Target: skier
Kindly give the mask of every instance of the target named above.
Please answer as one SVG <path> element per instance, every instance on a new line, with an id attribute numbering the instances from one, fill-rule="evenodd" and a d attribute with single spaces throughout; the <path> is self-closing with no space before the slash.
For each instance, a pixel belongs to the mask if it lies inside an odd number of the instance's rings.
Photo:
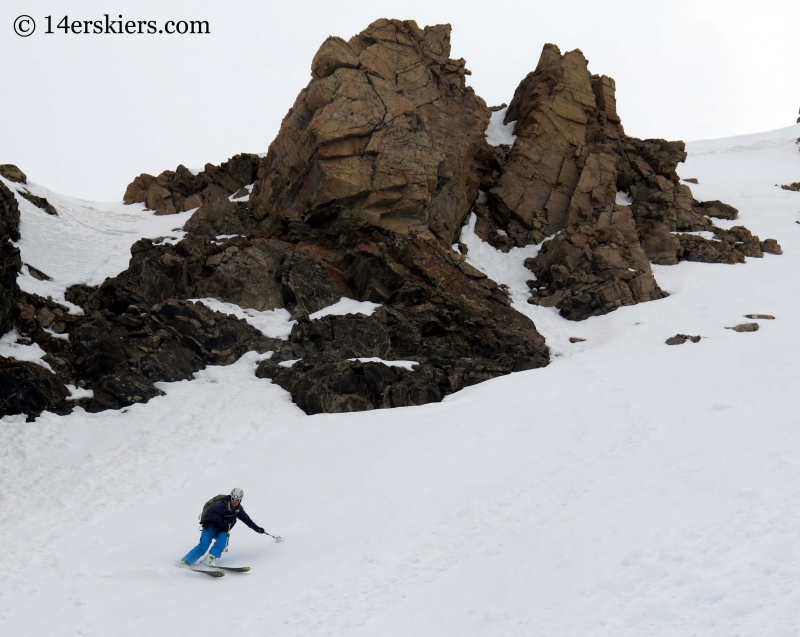
<path id="1" fill-rule="evenodd" d="M 265 530 L 254 523 L 241 506 L 243 491 L 239 488 L 234 488 L 229 495 L 209 507 L 201 522 L 203 528 L 200 541 L 181 561 L 181 565 L 192 565 L 204 555 L 214 540 L 214 544 L 203 563 L 211 567 L 226 548 L 230 531 L 238 519 L 258 533 L 265 534 Z"/>

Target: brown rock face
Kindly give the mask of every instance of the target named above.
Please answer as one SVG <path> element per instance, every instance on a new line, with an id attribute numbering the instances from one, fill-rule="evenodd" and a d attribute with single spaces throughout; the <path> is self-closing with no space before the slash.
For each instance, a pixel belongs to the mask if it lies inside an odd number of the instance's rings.
<path id="1" fill-rule="evenodd" d="M 621 306 L 662 298 L 667 295 L 657 285 L 647 257 L 639 243 L 635 225 L 629 207 L 611 204 L 598 211 L 588 219 L 544 244 L 538 256 L 525 264 L 537 275 L 537 280 L 528 284 L 533 286 L 529 302 L 549 307 L 558 307 L 564 317 L 573 320 L 581 320 L 590 316 L 609 312 Z"/>
<path id="2" fill-rule="evenodd" d="M 544 47 L 537 69 L 521 82 L 506 113 L 505 123 L 514 122 L 515 142 L 511 148 L 482 148 L 479 154 L 481 187 L 487 194 L 475 204 L 478 234 L 500 249 L 544 242 L 539 255 L 525 264 L 536 274 L 529 303 L 559 307 L 563 316 L 575 320 L 612 311 L 617 307 L 664 297 L 653 276 L 649 262 L 667 265 L 683 260 L 729 263 L 743 262 L 746 256 L 762 257 L 764 251 L 780 252 L 780 248 L 774 240 L 761 241 L 740 225 L 727 231 L 714 227 L 710 217 L 736 219 L 738 210 L 719 201 L 697 202 L 688 186 L 681 184 L 675 167 L 686 158 L 684 143 L 626 137 L 616 110 L 615 83 L 611 78 L 590 74 L 585 56 L 578 50 L 563 54 L 551 43 Z M 633 202 L 629 205 L 616 205 L 616 191 L 625 192 Z M 714 231 L 715 240 L 681 232 Z"/>
<path id="3" fill-rule="evenodd" d="M 596 103 L 585 59 L 580 51 L 572 51 L 562 57 L 555 45 L 546 45 L 536 70 L 521 82 L 506 113 L 505 123 L 516 121 L 514 132 L 517 138 L 511 150 L 506 167 L 489 193 L 490 205 L 495 215 L 518 245 L 542 242 L 546 236 L 554 234 L 565 227 L 570 201 L 580 179 L 582 169 L 588 154 L 587 141 L 590 118 L 596 110 Z"/>
<path id="4" fill-rule="evenodd" d="M 2 164 L 0 167 L 0 175 L 10 181 L 18 183 L 27 184 L 27 177 L 18 167 L 12 164 Z"/>
<path id="5" fill-rule="evenodd" d="M 123 199 L 125 204 L 144 203 L 147 208 L 159 214 L 173 214 L 208 204 L 219 202 L 227 202 L 229 196 L 234 194 L 244 186 L 254 182 L 259 160 L 258 156 L 253 154 L 239 154 L 218 166 L 208 163 L 201 172 L 194 176 L 185 166 L 179 165 L 175 171 L 166 170 L 156 177 L 144 173 L 135 178 L 128 186 Z"/>
<path id="6" fill-rule="evenodd" d="M 339 38 L 328 38 L 312 62 L 312 81 L 299 95 L 261 167 L 251 200 L 256 220 L 265 228 L 300 221 L 316 226 L 342 213 L 402 234 L 434 235 L 449 245 L 456 239 L 478 189 L 475 160 L 490 114 L 484 103 L 465 83 L 465 60 L 450 60 L 450 25 L 441 25 L 420 29 L 413 21 L 379 20 L 347 42 Z"/>
<path id="7" fill-rule="evenodd" d="M 529 302 L 558 307 L 566 318 L 577 320 L 639 302 L 658 299 L 665 295 L 655 282 L 647 256 L 642 248 L 630 206 L 616 205 L 618 159 L 609 140 L 618 142 L 623 136 L 616 110 L 613 79 L 590 75 L 582 52 L 575 50 L 562 56 L 555 45 L 546 45 L 536 70 L 522 81 L 506 113 L 506 122 L 514 121 L 517 138 L 496 183 L 488 192 L 487 204 L 480 211 L 505 231 L 513 244 L 541 243 L 547 235 L 559 234 L 544 244 L 538 256 L 525 264 L 537 275 Z"/>

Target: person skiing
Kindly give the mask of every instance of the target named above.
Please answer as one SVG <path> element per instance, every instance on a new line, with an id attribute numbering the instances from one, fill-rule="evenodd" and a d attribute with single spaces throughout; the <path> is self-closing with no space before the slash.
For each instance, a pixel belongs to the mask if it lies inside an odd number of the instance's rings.
<path id="1" fill-rule="evenodd" d="M 181 565 L 193 565 L 206 553 L 213 540 L 214 544 L 202 564 L 212 566 L 226 548 L 230 531 L 236 523 L 237 519 L 242 520 L 245 524 L 258 533 L 265 534 L 265 530 L 254 523 L 242 507 L 243 491 L 239 488 L 234 488 L 229 496 L 226 496 L 210 506 L 201 520 L 202 531 L 200 541 L 181 561 Z"/>

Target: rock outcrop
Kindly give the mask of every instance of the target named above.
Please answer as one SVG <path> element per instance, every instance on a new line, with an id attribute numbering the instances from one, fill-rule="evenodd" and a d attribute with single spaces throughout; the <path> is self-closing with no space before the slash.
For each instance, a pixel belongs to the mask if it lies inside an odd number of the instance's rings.
<path id="1" fill-rule="evenodd" d="M 299 94 L 259 170 L 250 203 L 259 226 L 272 229 L 298 221 L 317 226 L 344 214 L 402 234 L 434 235 L 449 246 L 456 238 L 478 192 L 475 156 L 482 143 L 490 112 L 482 101 L 465 83 L 465 61 L 450 59 L 450 25 L 439 25 L 420 29 L 413 21 L 379 20 L 347 42 L 337 37 L 325 41 L 312 62 L 312 82 Z"/>
<path id="2" fill-rule="evenodd" d="M 142 203 L 158 214 L 172 214 L 227 200 L 243 187 L 253 183 L 259 162 L 258 154 L 239 154 L 218 166 L 208 163 L 204 169 L 195 175 L 183 165 L 179 165 L 175 171 L 167 170 L 155 177 L 145 173 L 139 175 L 128 185 L 123 199 L 125 204 Z"/>
<path id="3" fill-rule="evenodd" d="M 65 297 L 85 311 L 77 316 L 53 301 L 19 291 L 19 211 L 15 194 L 0 182 L 0 330 L 12 328 L 41 346 L 49 368 L 0 358 L 0 413 L 26 413 L 30 418 L 46 409 L 65 414 L 76 403 L 90 411 L 118 408 L 160 395 L 156 382 L 186 379 L 205 366 L 230 364 L 249 351 L 273 353 L 259 363 L 256 374 L 285 388 L 306 413 L 349 411 L 426 404 L 470 385 L 513 372 L 547 366 L 550 352 L 531 321 L 511 307 L 507 291 L 468 264 L 464 255 L 452 249 L 471 210 L 477 214 L 476 232 L 499 249 L 542 243 L 539 253 L 525 263 L 532 272 L 530 303 L 556 307 L 573 321 L 663 297 L 650 263 L 669 265 L 684 259 L 728 264 L 782 250 L 772 238 L 762 241 L 740 225 L 723 231 L 711 219 L 736 219 L 739 211 L 719 201 L 698 202 L 675 171 L 686 156 L 683 142 L 628 138 L 616 111 L 615 84 L 610 77 L 590 74 L 584 54 L 546 44 L 537 68 L 522 81 L 505 113 L 506 124 L 513 122 L 516 140 L 512 146 L 489 146 L 484 135 L 492 112 L 467 84 L 465 61 L 450 59 L 450 25 L 419 27 L 412 21 L 378 20 L 350 40 L 328 37 L 311 62 L 311 81 L 299 94 L 265 157 L 245 153 L 195 174 L 181 165 L 156 177 L 142 173 L 126 188 L 125 203 L 141 202 L 159 215 L 197 209 L 184 228 L 188 234 L 175 245 L 146 238 L 133 244 L 128 268 L 96 288 L 73 285 Z M 245 321 L 190 300 L 207 297 L 257 311 L 286 309 L 294 321 L 288 338 L 268 338 Z M 379 305 L 372 313 L 310 317 L 344 297 Z M 19 184 L 27 179 L 16 166 L 2 165 L 0 175 Z M 93 397 L 70 401 L 65 384 L 91 390 Z M 46 210 L 49 202 L 17 191 Z M 699 338 L 677 334 L 673 342 Z M 46 277 L 33 267 L 31 276 Z"/>
<path id="4" fill-rule="evenodd" d="M 58 213 L 54 206 L 45 198 L 34 195 L 28 191 L 20 189 L 19 194 L 27 200 L 50 215 L 57 216 Z"/>
<path id="5" fill-rule="evenodd" d="M 13 319 L 13 309 L 18 290 L 16 279 L 21 269 L 22 265 L 19 249 L 12 242 L 20 239 L 19 227 L 20 223 L 20 215 L 17 201 L 14 194 L 0 181 L 0 335 L 4 334 L 12 327 Z"/>
<path id="6" fill-rule="evenodd" d="M 683 344 L 688 341 L 694 343 L 698 343 L 702 337 L 698 335 L 693 335 L 677 334 L 674 336 L 669 338 L 664 342 L 668 345 L 679 345 Z"/>
<path id="7" fill-rule="evenodd" d="M 247 351 L 265 352 L 275 348 L 274 342 L 243 321 L 211 310 L 201 304 L 171 299 L 144 309 L 134 306 L 103 307 L 101 302 L 94 300 L 97 290 L 77 287 L 70 290 L 70 299 L 84 302 L 91 310 L 84 316 L 70 315 L 66 308 L 46 299 L 23 292 L 17 306 L 17 327 L 47 352 L 44 360 L 54 372 L 46 372 L 47 388 L 52 384 L 71 384 L 93 391 L 94 397 L 81 405 L 91 412 L 123 407 L 138 402 L 145 402 L 162 393 L 153 383 L 191 378 L 193 373 L 210 364 L 225 365 L 236 361 Z M 65 392 L 45 391 L 43 395 L 32 393 L 28 386 L 42 378 L 41 367 L 16 362 L 2 371 L 8 378 L 17 377 L 16 385 L 7 385 L 0 389 L 0 404 L 25 404 L 30 406 L 22 412 L 34 417 L 43 410 L 69 410 L 76 403 L 64 404 Z M 24 400 L 13 397 L 17 391 L 36 397 Z M 56 337 L 69 332 L 68 341 Z"/>
<path id="8" fill-rule="evenodd" d="M 167 300 L 209 297 L 259 310 L 287 308 L 298 320 L 288 340 L 271 342 L 272 359 L 261 366 L 259 376 L 272 378 L 290 391 L 299 405 L 312 410 L 350 410 L 368 404 L 373 408 L 431 402 L 471 384 L 503 374 L 547 365 L 549 357 L 545 342 L 528 319 L 511 308 L 506 293 L 484 275 L 466 264 L 464 258 L 431 238 L 397 234 L 362 221 L 337 227 L 328 234 L 316 233 L 299 223 L 294 228 L 296 234 L 282 237 L 236 237 L 220 242 L 194 233 L 176 245 L 156 245 L 144 239 L 134 246 L 130 268 L 82 299 L 86 310 L 130 314 L 130 308 L 147 308 Z M 372 374 L 373 386 L 354 397 L 350 386 L 344 396 L 337 393 L 344 385 L 320 382 L 320 378 L 345 366 L 363 368 L 347 359 L 364 357 L 417 361 L 421 364 L 404 378 L 404 392 L 394 392 L 389 385 L 401 371 Z M 338 301 L 342 297 L 375 302 L 383 305 L 371 316 L 352 315 L 309 320 L 308 315 Z M 289 368 L 278 366 L 281 361 L 300 359 L 304 362 Z M 429 379 L 438 378 L 435 391 L 428 387 Z"/>
<path id="9" fill-rule="evenodd" d="M 27 184 L 27 177 L 16 165 L 8 164 L 2 164 L 0 167 L 0 175 L 11 182 Z"/>
<path id="10" fill-rule="evenodd" d="M 742 262 L 746 256 L 761 257 L 764 251 L 780 254 L 780 248 L 774 240 L 761 241 L 740 225 L 727 231 L 714 226 L 710 217 L 735 219 L 739 211 L 719 201 L 701 202 L 694 199 L 688 186 L 681 184 L 675 168 L 686 158 L 684 142 L 634 139 L 625 135 L 616 107 L 614 80 L 606 76 L 591 75 L 585 58 L 579 49 L 563 54 L 551 43 L 544 47 L 537 69 L 523 80 L 505 114 L 505 124 L 514 122 L 515 142 L 511 148 L 482 148 L 481 186 L 485 193 L 476 204 L 477 219 L 476 232 L 498 248 L 544 243 L 537 257 L 525 263 L 537 277 L 531 283 L 531 303 L 558 307 L 562 315 L 575 321 L 611 311 L 619 307 L 666 296 L 653 277 L 649 262 L 666 265 L 685 260 L 726 263 Z M 623 192 L 629 200 L 617 204 L 617 192 Z M 714 240 L 691 233 L 714 232 Z"/>

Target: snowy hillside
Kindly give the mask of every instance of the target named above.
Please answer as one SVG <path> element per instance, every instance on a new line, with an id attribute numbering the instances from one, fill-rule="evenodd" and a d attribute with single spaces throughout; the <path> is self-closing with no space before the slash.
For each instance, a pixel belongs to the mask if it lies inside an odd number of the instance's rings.
<path id="1" fill-rule="evenodd" d="M 19 184 L 0 177 L 5 186 L 18 193 L 29 192 L 36 196 L 46 198 L 59 213 L 53 217 L 22 197 L 16 197 L 21 213 L 21 239 L 17 244 L 22 253 L 23 262 L 36 268 L 51 277 L 51 281 L 36 280 L 25 266 L 18 282 L 23 290 L 51 297 L 60 303 L 71 306 L 64 298 L 64 291 L 70 285 L 77 283 L 96 286 L 102 283 L 107 277 L 114 276 L 126 268 L 130 259 L 130 246 L 141 237 L 162 237 L 166 240 L 176 240 L 183 234 L 174 230 L 182 227 L 193 211 L 165 216 L 155 216 L 141 204 L 124 205 L 120 202 L 106 203 L 89 202 L 57 194 L 35 183 Z"/>
<path id="2" fill-rule="evenodd" d="M 437 636 L 448 635 L 668 636 L 795 635 L 800 631 L 800 459 L 798 340 L 800 308 L 794 283 L 800 268 L 800 195 L 774 186 L 800 180 L 799 125 L 768 133 L 691 144 L 680 176 L 700 180 L 691 190 L 699 200 L 720 199 L 739 208 L 739 221 L 714 220 L 721 227 L 743 224 L 759 235 L 778 239 L 785 253 L 734 265 L 690 263 L 652 267 L 668 298 L 628 307 L 580 322 L 565 321 L 554 310 L 526 304 L 524 260 L 535 248 L 499 253 L 464 228 L 469 262 L 510 288 L 517 309 L 531 316 L 555 355 L 551 366 L 497 378 L 421 407 L 308 417 L 277 386 L 252 374 L 259 356 L 251 352 L 229 367 L 209 367 L 190 381 L 159 385 L 167 395 L 117 411 L 40 416 L 34 423 L 6 416 L 0 429 L 0 542 L 5 554 L 0 586 L 0 624 L 7 635 L 208 635 L 231 631 L 259 635 Z M 23 206 L 22 260 L 54 277 L 53 284 L 96 283 L 126 266 L 130 243 L 139 236 L 166 235 L 184 219 L 107 211 L 36 190 L 60 209 L 58 220 Z M 256 523 L 285 539 L 281 544 L 237 525 L 222 563 L 252 566 L 248 575 L 229 574 L 217 581 L 175 568 L 175 564 L 198 540 L 196 518 L 205 499 L 238 486 L 245 490 L 243 505 Z M 727 330 L 753 313 L 774 315 L 752 334 Z M 702 336 L 700 342 L 668 347 L 663 341 L 677 333 Z"/>

